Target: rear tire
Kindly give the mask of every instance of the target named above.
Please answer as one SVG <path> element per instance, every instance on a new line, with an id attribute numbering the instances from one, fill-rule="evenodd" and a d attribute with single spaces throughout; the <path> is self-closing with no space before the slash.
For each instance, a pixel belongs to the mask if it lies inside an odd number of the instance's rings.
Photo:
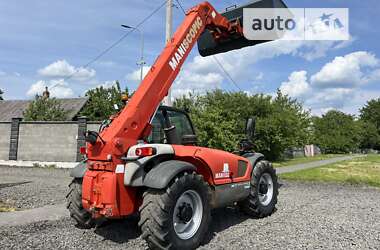
<path id="1" fill-rule="evenodd" d="M 276 172 L 271 163 L 267 161 L 262 160 L 257 163 L 253 170 L 251 179 L 250 183 L 251 187 L 250 194 L 247 199 L 239 203 L 239 205 L 243 212 L 244 212 L 250 216 L 257 218 L 262 218 L 271 215 L 275 211 L 275 207 L 277 203 L 278 189 L 278 184 Z"/>
<path id="2" fill-rule="evenodd" d="M 203 179 L 202 175 L 184 173 L 184 175 L 177 177 L 173 183 L 165 190 L 158 190 L 150 189 L 145 192 L 143 198 L 143 203 L 140 208 L 140 220 L 139 225 L 142 231 L 142 236 L 147 242 L 150 248 L 155 249 L 195 249 L 200 245 L 208 229 L 210 218 L 210 190 L 208 185 Z"/>
<path id="3" fill-rule="evenodd" d="M 82 179 L 76 178 L 75 177 L 69 186 L 69 191 L 67 195 L 66 196 L 67 204 L 67 208 L 70 212 L 70 216 L 77 222 L 78 227 L 82 228 L 87 229 L 91 228 L 95 226 L 95 220 L 94 220 L 89 212 L 83 208 L 82 201 Z"/>

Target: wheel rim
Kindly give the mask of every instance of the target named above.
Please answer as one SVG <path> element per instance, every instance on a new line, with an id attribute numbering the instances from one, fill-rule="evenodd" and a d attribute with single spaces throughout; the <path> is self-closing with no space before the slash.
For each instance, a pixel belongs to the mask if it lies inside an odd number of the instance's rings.
<path id="1" fill-rule="evenodd" d="M 201 224 L 202 219 L 203 215 L 203 205 L 202 200 L 200 196 L 196 191 L 192 190 L 188 190 L 181 195 L 177 201 L 174 209 L 173 218 L 173 223 L 174 229 L 177 235 L 180 239 L 185 240 L 192 238 L 197 232 Z"/>
<path id="2" fill-rule="evenodd" d="M 265 173 L 260 177 L 259 184 L 259 200 L 262 205 L 266 206 L 272 201 L 273 193 L 273 181 L 271 176 L 269 173 Z"/>

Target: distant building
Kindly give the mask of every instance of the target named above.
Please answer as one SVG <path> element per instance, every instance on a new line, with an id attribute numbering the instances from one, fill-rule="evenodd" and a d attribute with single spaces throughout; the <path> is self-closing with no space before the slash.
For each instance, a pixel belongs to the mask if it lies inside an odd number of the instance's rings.
<path id="1" fill-rule="evenodd" d="M 23 114 L 28 107 L 32 100 L 4 100 L 0 102 L 0 122 L 10 122 L 14 118 L 24 118 Z M 67 113 L 66 121 L 73 121 L 77 119 L 79 113 L 83 109 L 87 102 L 89 98 L 68 98 L 66 99 L 57 99 L 60 103 L 62 107 Z M 43 96 L 49 99 L 49 92 L 45 91 Z"/>

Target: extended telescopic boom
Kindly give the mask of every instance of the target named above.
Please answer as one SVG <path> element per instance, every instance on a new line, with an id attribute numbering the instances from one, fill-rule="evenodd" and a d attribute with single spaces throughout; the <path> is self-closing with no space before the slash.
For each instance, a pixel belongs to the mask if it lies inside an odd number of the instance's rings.
<path id="1" fill-rule="evenodd" d="M 243 36 L 242 27 L 238 19 L 230 21 L 215 10 L 208 2 L 204 2 L 189 10 L 186 15 L 185 19 L 175 33 L 171 41 L 169 41 L 161 54 L 157 59 L 131 99 L 126 106 L 112 122 L 109 126 L 102 131 L 96 143 L 88 144 L 88 155 L 89 161 L 113 161 L 112 168 L 121 162 L 121 158 L 130 147 L 149 134 L 151 130 L 150 120 L 158 106 L 167 94 L 188 55 L 201 35 L 207 29 L 212 35 L 216 43 L 238 38 Z"/>

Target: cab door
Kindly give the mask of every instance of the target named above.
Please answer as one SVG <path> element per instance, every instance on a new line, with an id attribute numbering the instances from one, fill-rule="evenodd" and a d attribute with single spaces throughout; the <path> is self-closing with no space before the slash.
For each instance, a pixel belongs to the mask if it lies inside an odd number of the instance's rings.
<path id="1" fill-rule="evenodd" d="M 153 119 L 152 124 L 153 128 L 151 134 L 148 139 L 148 143 L 162 143 L 166 144 L 168 142 L 165 136 L 164 129 L 169 126 L 173 126 L 174 125 L 176 129 L 176 133 L 180 142 L 179 145 L 196 145 L 196 137 L 193 126 L 189 117 L 186 113 L 180 110 L 171 107 L 167 107 L 161 106 L 158 110 Z"/>

